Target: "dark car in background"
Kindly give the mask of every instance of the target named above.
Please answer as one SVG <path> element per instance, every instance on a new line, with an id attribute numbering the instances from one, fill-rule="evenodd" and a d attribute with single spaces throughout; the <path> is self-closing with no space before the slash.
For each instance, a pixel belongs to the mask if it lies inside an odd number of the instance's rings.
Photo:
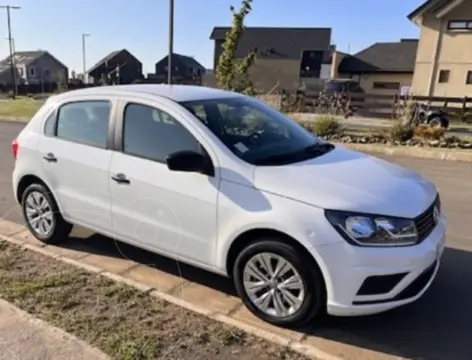
<path id="1" fill-rule="evenodd" d="M 328 81 L 325 86 L 325 91 L 328 95 L 332 95 L 337 93 L 364 94 L 364 92 L 357 81 L 350 79 L 334 79 Z"/>

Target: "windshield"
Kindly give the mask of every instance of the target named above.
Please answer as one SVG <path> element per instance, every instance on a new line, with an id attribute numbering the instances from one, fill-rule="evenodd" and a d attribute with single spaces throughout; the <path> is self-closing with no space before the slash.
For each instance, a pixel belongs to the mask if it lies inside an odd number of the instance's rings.
<path id="1" fill-rule="evenodd" d="M 318 147 L 321 143 L 319 139 L 291 120 L 287 118 L 282 114 L 269 106 L 255 99 L 240 96 L 236 97 L 186 102 L 180 104 L 192 113 L 201 121 L 237 156 L 245 161 L 255 165 L 281 165 L 301 161 L 321 155 L 329 150 L 325 145 Z M 313 151 L 316 147 L 319 151 Z"/>

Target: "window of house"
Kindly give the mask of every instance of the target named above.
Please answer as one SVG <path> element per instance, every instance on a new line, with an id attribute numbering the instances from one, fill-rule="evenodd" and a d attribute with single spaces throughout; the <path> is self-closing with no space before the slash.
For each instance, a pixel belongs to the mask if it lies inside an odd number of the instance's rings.
<path id="1" fill-rule="evenodd" d="M 472 85 L 472 71 L 468 71 L 467 74 L 466 80 L 466 84 L 470 85 L 471 83 Z"/>
<path id="2" fill-rule="evenodd" d="M 450 74 L 450 70 L 440 70 L 439 74 L 438 83 L 448 83 Z"/>
<path id="3" fill-rule="evenodd" d="M 29 68 L 29 75 L 33 77 L 36 76 L 36 69 L 34 67 L 30 67 L 32 68 Z"/>
<path id="4" fill-rule="evenodd" d="M 472 30 L 472 20 L 453 20 L 448 22 L 448 30 Z"/>
<path id="5" fill-rule="evenodd" d="M 373 85 L 373 89 L 395 90 L 399 90 L 400 88 L 400 83 L 398 82 L 374 82 Z"/>
<path id="6" fill-rule="evenodd" d="M 45 68 L 43 71 L 44 78 L 45 77 L 49 77 L 51 73 L 50 70 L 51 69 Z"/>
<path id="7" fill-rule="evenodd" d="M 200 152 L 201 148 L 199 143 L 191 133 L 186 128 L 170 115 L 164 111 L 144 105 L 131 103 L 126 106 L 124 116 L 123 145 L 123 151 L 128 154 L 164 163 L 169 155 L 176 152 L 186 150 Z"/>
<path id="8" fill-rule="evenodd" d="M 55 133 L 58 138 L 101 148 L 106 148 L 108 133 L 108 128 L 111 105 L 109 101 L 84 101 L 80 102 L 74 102 L 63 105 L 59 110 L 57 121 L 57 128 Z"/>

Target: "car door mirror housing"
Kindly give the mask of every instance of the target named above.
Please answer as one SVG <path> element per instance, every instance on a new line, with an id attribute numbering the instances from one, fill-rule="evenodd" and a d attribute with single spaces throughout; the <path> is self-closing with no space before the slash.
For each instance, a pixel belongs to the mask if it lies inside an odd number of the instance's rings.
<path id="1" fill-rule="evenodd" d="M 169 155 L 166 160 L 167 165 L 169 170 L 173 171 L 192 172 L 196 172 L 205 174 L 210 176 L 214 176 L 214 168 L 210 158 L 200 153 L 192 151 L 180 151 Z"/>

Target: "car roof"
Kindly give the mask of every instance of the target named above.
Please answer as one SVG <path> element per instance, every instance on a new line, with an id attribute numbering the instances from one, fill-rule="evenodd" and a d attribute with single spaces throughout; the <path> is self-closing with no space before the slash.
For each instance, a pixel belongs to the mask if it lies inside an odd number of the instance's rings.
<path id="1" fill-rule="evenodd" d="M 201 86 L 183 85 L 151 84 L 133 84 L 131 85 L 124 85 L 102 86 L 93 87 L 70 91 L 55 96 L 55 100 L 73 98 L 77 96 L 114 95 L 132 96 L 140 94 L 143 95 L 153 95 L 167 98 L 174 101 L 179 102 L 233 97 L 242 95 L 229 91 Z"/>

